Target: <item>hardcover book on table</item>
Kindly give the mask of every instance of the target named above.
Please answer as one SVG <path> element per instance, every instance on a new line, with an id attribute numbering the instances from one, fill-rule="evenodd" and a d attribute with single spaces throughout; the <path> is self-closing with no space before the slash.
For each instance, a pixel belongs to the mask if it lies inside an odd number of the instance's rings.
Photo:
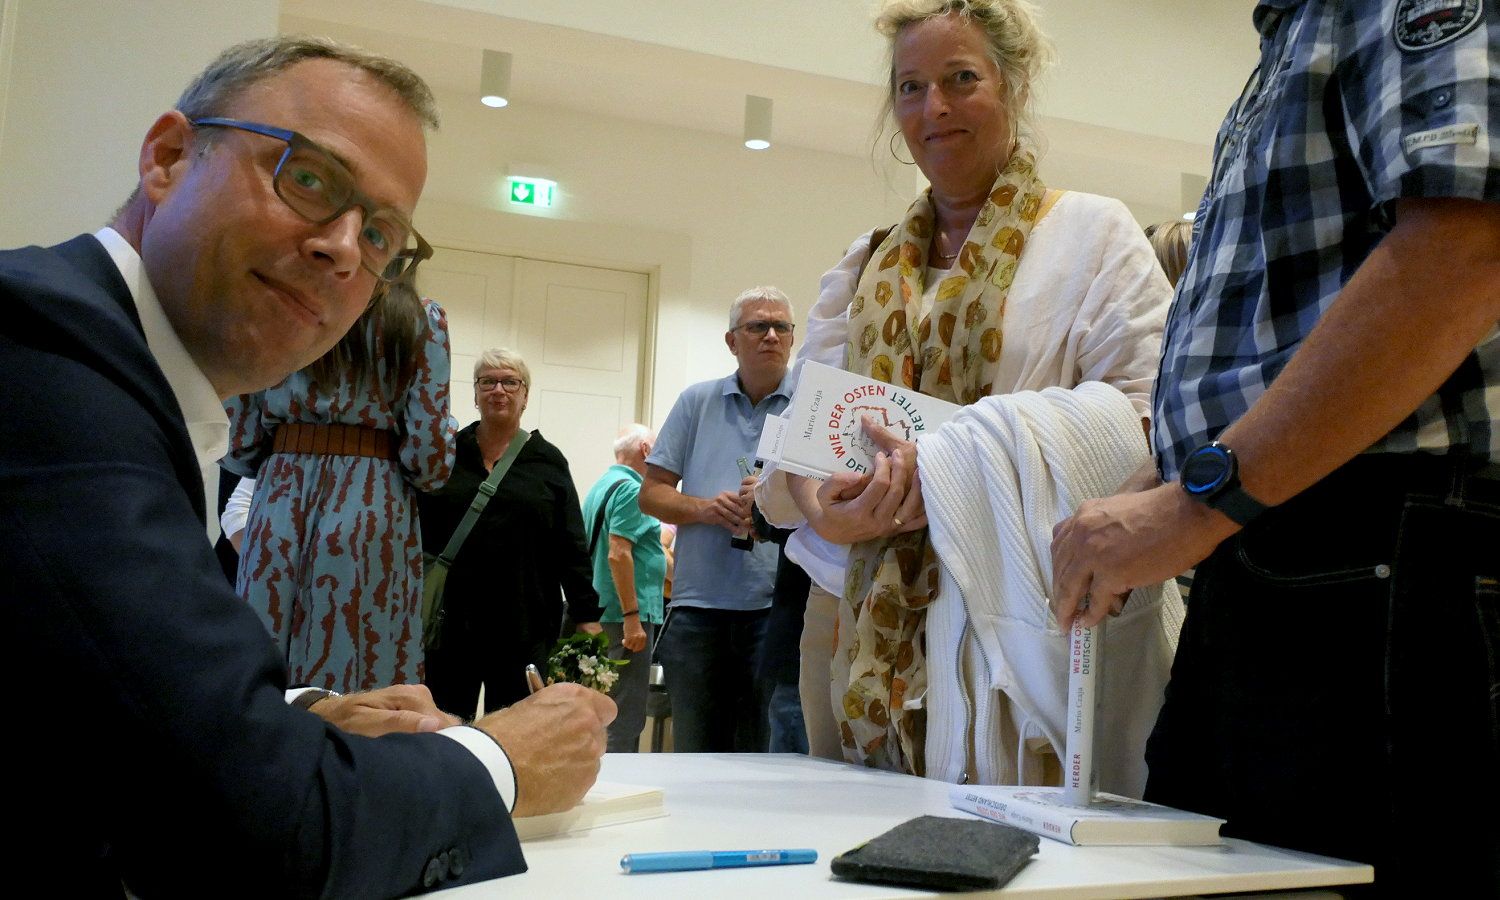
<path id="1" fill-rule="evenodd" d="M 1063 788 L 954 785 L 949 788 L 950 803 L 954 808 L 997 822 L 1016 826 L 1052 839 L 1075 845 L 1213 845 L 1223 843 L 1218 831 L 1225 820 L 1101 792 L 1095 793 L 1093 801 L 1086 807 L 1069 805 Z"/>
<path id="2" fill-rule="evenodd" d="M 866 416 L 904 440 L 912 440 L 939 427 L 961 409 L 959 405 L 812 361 L 804 362 L 791 404 L 782 416 L 786 423 L 768 423 L 767 428 L 781 427 L 778 467 L 792 473 L 823 480 L 835 472 L 868 472 L 878 448 L 862 429 L 861 421 Z M 763 442 L 762 452 L 776 452 L 767 448 Z"/>

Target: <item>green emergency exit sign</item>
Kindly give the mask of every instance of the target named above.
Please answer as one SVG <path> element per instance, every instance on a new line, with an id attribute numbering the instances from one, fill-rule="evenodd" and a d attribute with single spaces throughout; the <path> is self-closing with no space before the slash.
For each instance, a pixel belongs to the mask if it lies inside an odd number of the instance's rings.
<path id="1" fill-rule="evenodd" d="M 511 176 L 508 179 L 509 199 L 512 204 L 542 208 L 553 207 L 557 184 L 551 180 Z"/>

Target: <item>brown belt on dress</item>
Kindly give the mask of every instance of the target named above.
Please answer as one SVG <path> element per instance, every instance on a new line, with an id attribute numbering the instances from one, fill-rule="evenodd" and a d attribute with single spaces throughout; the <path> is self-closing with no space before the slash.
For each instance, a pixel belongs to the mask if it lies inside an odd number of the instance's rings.
<path id="1" fill-rule="evenodd" d="M 306 454 L 355 456 L 396 460 L 398 442 L 393 431 L 360 426 L 336 424 L 332 425 L 288 423 L 277 426 L 273 441 L 273 452 Z"/>

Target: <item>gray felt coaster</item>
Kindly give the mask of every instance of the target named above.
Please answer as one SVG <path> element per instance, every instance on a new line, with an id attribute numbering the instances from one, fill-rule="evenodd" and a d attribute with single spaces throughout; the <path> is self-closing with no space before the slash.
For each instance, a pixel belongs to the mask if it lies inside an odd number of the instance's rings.
<path id="1" fill-rule="evenodd" d="M 832 873 L 841 878 L 857 881 L 895 884 L 942 890 L 966 890 L 995 889 L 1007 884 L 1038 850 L 1038 836 L 1011 826 L 974 819 L 922 816 L 903 823 L 864 844 L 836 857 L 831 864 Z"/>

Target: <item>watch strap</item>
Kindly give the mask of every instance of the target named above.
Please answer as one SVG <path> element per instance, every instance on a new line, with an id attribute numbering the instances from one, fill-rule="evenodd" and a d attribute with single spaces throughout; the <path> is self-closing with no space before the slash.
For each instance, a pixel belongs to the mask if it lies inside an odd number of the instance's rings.
<path id="1" fill-rule="evenodd" d="M 1232 449 L 1217 441 L 1212 441 L 1194 450 L 1188 457 L 1189 463 L 1196 457 L 1203 456 L 1217 459 L 1223 467 L 1215 484 L 1195 488 L 1190 486 L 1184 470 L 1183 489 L 1194 499 L 1220 512 L 1240 526 L 1246 526 L 1269 508 L 1245 491 L 1240 483 L 1238 461 Z"/>
<path id="2" fill-rule="evenodd" d="M 304 711 L 309 710 L 316 703 L 327 698 L 341 696 L 335 692 L 317 688 L 307 688 L 300 693 L 291 701 L 291 705 Z"/>
<path id="3" fill-rule="evenodd" d="M 1267 510 L 1267 506 L 1251 496 L 1237 484 L 1208 500 L 1208 506 L 1217 510 L 1241 526 L 1245 526 Z"/>

